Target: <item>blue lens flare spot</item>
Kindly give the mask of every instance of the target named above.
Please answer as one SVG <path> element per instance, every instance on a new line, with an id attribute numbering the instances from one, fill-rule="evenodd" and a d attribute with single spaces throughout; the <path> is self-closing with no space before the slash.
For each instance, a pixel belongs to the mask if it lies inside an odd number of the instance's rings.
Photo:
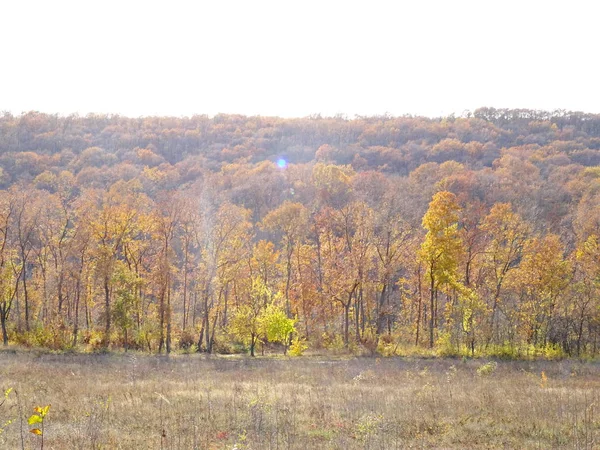
<path id="1" fill-rule="evenodd" d="M 285 159 L 281 158 L 277 160 L 277 166 L 282 169 L 287 167 L 287 161 Z"/>

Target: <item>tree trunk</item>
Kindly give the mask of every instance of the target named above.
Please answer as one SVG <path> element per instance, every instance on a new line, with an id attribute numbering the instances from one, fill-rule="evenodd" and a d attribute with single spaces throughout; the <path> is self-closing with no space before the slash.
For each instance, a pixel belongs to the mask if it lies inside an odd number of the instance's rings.
<path id="1" fill-rule="evenodd" d="M 387 314 L 383 312 L 385 300 L 385 296 L 387 287 L 387 282 L 384 282 L 377 304 L 377 325 L 376 334 L 379 336 L 383 331 L 386 315 Z"/>
<path id="2" fill-rule="evenodd" d="M 106 323 L 105 330 L 105 341 L 104 346 L 108 349 L 110 342 L 111 320 L 110 314 L 111 316 L 110 305 L 110 290 L 109 277 L 105 276 L 104 280 L 105 302 Z"/>
<path id="3" fill-rule="evenodd" d="M 73 347 L 77 346 L 78 335 L 79 317 L 80 290 L 80 279 L 79 277 L 76 283 L 75 304 L 74 324 L 73 331 Z"/>
<path id="4" fill-rule="evenodd" d="M 182 321 L 183 319 L 182 328 L 184 332 L 186 330 L 187 322 L 187 305 L 188 271 L 188 261 L 189 257 L 188 255 L 189 251 L 188 250 L 188 245 L 186 241 L 185 245 L 184 262 L 184 271 L 183 294 L 183 316 Z"/>
<path id="5" fill-rule="evenodd" d="M 6 323 L 7 321 L 8 311 L 7 311 L 4 306 L 0 311 L 0 320 L 2 331 L 3 340 L 3 344 L 4 346 L 8 346 L 8 340 L 7 327 Z"/>
<path id="6" fill-rule="evenodd" d="M 160 296 L 159 310 L 160 316 L 159 321 L 160 333 L 158 351 L 159 355 L 161 353 L 165 344 L 165 332 L 164 328 L 165 322 L 165 291 L 163 286 Z"/>
<path id="7" fill-rule="evenodd" d="M 210 338 L 208 345 L 208 349 L 207 349 L 209 354 L 212 354 L 214 342 L 214 338 L 216 329 L 216 326 L 219 314 L 219 313 L 218 309 L 213 320 L 212 330 Z"/>
<path id="8" fill-rule="evenodd" d="M 205 317 L 203 317 L 203 318 L 200 331 L 199 336 L 197 347 L 197 352 L 201 352 L 204 339 L 205 327 Z"/>
<path id="9" fill-rule="evenodd" d="M 430 307 L 429 330 L 429 347 L 433 349 L 434 343 L 434 336 L 435 312 L 434 314 L 435 308 L 435 278 L 432 272 L 430 275 Z"/>
<path id="10" fill-rule="evenodd" d="M 168 274 L 167 276 L 167 299 L 166 324 L 167 328 L 166 333 L 166 350 L 167 354 L 171 353 L 171 313 L 171 297 L 170 282 Z"/>
<path id="11" fill-rule="evenodd" d="M 204 321 L 206 329 L 205 330 L 205 347 L 206 351 L 210 353 L 209 349 L 210 347 L 210 326 L 209 307 L 208 296 L 209 296 L 208 292 L 205 293 L 204 304 Z"/>
<path id="12" fill-rule="evenodd" d="M 422 285 L 421 272 L 421 268 L 419 267 L 417 275 L 418 277 L 418 296 L 417 315 L 415 345 L 418 346 L 419 344 L 419 335 L 421 323 L 422 315 L 421 316 L 422 310 L 422 300 L 423 302 L 422 293 Z"/>
<path id="13" fill-rule="evenodd" d="M 286 284 L 285 289 L 286 309 L 286 313 L 287 317 L 291 317 L 291 307 L 289 297 L 289 293 L 291 281 L 292 264 L 291 263 L 292 252 L 293 248 L 290 239 L 288 238 L 287 260 L 286 263 Z"/>
<path id="14" fill-rule="evenodd" d="M 348 300 L 344 305 L 344 344 L 346 348 L 348 347 L 349 343 L 349 310 L 350 310 L 352 294 L 351 293 Z"/>
<path id="15" fill-rule="evenodd" d="M 27 278 L 26 266 L 27 264 L 25 259 L 23 259 L 23 267 L 21 276 L 22 276 L 23 291 L 24 297 L 25 319 L 25 327 L 28 332 L 30 330 L 29 323 L 29 300 L 27 287 L 26 276 Z M 25 258 L 24 256 L 21 258 Z"/>

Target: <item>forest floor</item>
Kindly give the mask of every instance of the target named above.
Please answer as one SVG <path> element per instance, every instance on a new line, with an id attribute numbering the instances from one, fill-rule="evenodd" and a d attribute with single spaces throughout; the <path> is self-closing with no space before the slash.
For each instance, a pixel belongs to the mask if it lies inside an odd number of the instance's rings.
<path id="1" fill-rule="evenodd" d="M 0 356 L 0 390 L 13 389 L 0 407 L 0 448 L 40 449 L 42 437 L 30 433 L 27 420 L 37 406 L 52 405 L 44 421 L 44 449 L 290 449 L 519 448 L 600 448 L 600 364 L 573 360 L 552 361 L 504 361 L 441 359 L 305 357 L 291 358 L 208 357 L 200 355 L 151 356 L 140 354 L 43 354 L 1 351 Z"/>

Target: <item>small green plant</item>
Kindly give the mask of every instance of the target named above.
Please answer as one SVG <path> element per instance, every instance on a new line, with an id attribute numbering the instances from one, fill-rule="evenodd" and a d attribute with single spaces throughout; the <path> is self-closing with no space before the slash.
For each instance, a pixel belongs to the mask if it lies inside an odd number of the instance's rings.
<path id="1" fill-rule="evenodd" d="M 493 374 L 497 368 L 497 363 L 493 361 L 481 365 L 481 366 L 477 368 L 477 374 L 481 377 L 488 376 Z"/>
<path id="2" fill-rule="evenodd" d="M 384 416 L 380 414 L 378 415 L 372 413 L 368 413 L 370 414 L 363 415 L 358 421 L 355 428 L 355 431 L 358 439 L 364 442 L 368 441 L 370 437 L 376 434 L 380 427 Z"/>
<path id="3" fill-rule="evenodd" d="M 232 450 L 241 450 L 246 448 L 247 441 L 248 439 L 246 430 L 243 430 L 240 434 L 239 432 L 236 442 L 232 448 Z"/>
<path id="4" fill-rule="evenodd" d="M 34 408 L 34 414 L 29 417 L 28 422 L 29 425 L 36 425 L 37 426 L 29 430 L 30 432 L 41 437 L 41 449 L 45 448 L 44 447 L 44 422 L 50 408 L 50 405 L 48 405 L 44 407 L 38 407 L 40 406 Z M 37 427 L 38 423 L 40 427 Z"/>

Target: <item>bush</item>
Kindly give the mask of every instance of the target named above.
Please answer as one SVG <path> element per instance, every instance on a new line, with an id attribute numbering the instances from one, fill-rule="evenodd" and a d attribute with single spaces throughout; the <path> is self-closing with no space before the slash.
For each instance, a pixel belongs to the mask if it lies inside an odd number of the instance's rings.
<path id="1" fill-rule="evenodd" d="M 488 356 L 491 356 L 497 358 L 509 360 L 512 359 L 519 359 L 520 355 L 518 347 L 516 347 L 507 342 L 502 345 L 496 345 L 490 348 L 487 352 Z"/>
<path id="2" fill-rule="evenodd" d="M 305 350 L 308 349 L 308 345 L 307 345 L 305 340 L 302 339 L 302 340 L 297 337 L 292 341 L 292 343 L 289 349 L 289 355 L 294 357 L 298 356 L 302 356 Z"/>
<path id="3" fill-rule="evenodd" d="M 437 350 L 436 352 L 438 356 L 445 357 L 450 357 L 459 356 L 459 352 L 451 342 L 451 334 L 446 332 L 447 333 L 440 333 L 439 337 L 437 338 L 435 347 Z"/>
<path id="4" fill-rule="evenodd" d="M 478 376 L 482 377 L 491 375 L 496 371 L 497 367 L 497 363 L 493 361 L 483 364 L 477 368 L 477 372 Z"/>
<path id="5" fill-rule="evenodd" d="M 94 330 L 84 330 L 81 334 L 81 339 L 83 343 L 89 346 L 90 350 L 94 351 L 102 348 L 103 344 L 103 335 L 100 331 Z"/>
<path id="6" fill-rule="evenodd" d="M 192 333 L 188 330 L 182 332 L 179 338 L 178 343 L 178 347 L 182 350 L 190 350 L 196 343 L 196 338 L 193 333 Z"/>
<path id="7" fill-rule="evenodd" d="M 322 337 L 322 344 L 325 349 L 335 351 L 340 351 L 344 350 L 344 344 L 342 336 L 340 334 L 336 334 L 332 335 L 325 332 Z"/>
<path id="8" fill-rule="evenodd" d="M 29 331 L 14 334 L 14 341 L 21 345 L 31 348 L 36 347 L 40 347 L 56 351 L 65 350 L 71 347 L 72 341 L 72 332 L 61 322 L 54 322 L 45 327 L 39 323 L 33 324 Z"/>

